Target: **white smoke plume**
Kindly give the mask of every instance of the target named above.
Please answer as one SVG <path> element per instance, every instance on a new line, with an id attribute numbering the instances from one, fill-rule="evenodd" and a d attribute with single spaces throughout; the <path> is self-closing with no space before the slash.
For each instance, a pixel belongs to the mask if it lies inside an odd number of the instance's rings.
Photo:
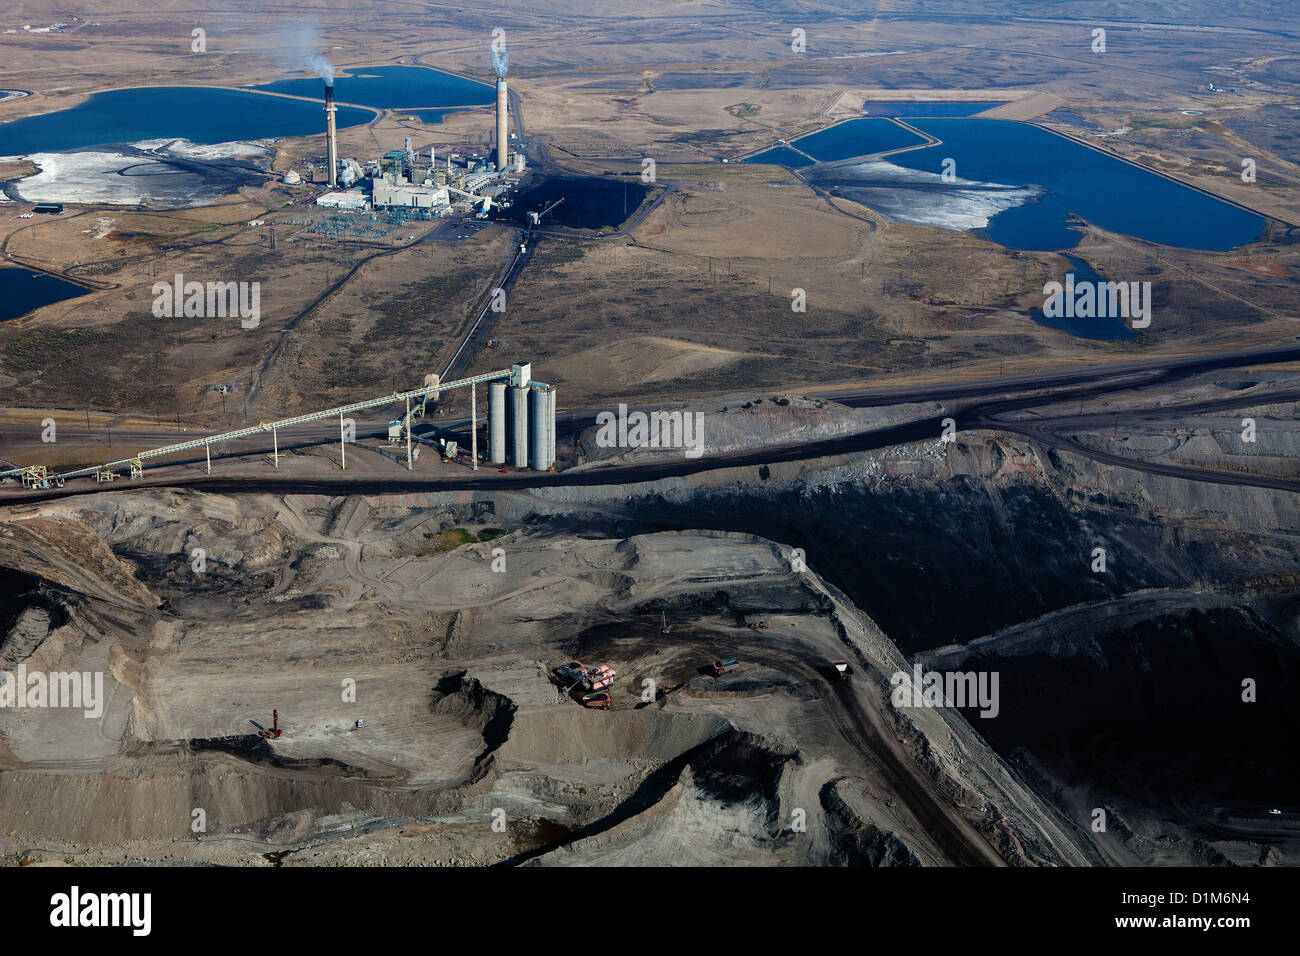
<path id="1" fill-rule="evenodd" d="M 334 86 L 335 70 L 324 54 L 320 52 L 320 40 L 314 25 L 307 24 L 296 28 L 286 28 L 283 32 L 282 48 L 294 61 L 294 67 L 310 69 L 322 78 L 327 86 Z"/>
<path id="2" fill-rule="evenodd" d="M 316 53 L 308 56 L 305 62 L 307 67 L 314 70 L 325 82 L 326 86 L 334 86 L 334 69 L 323 54 Z"/>

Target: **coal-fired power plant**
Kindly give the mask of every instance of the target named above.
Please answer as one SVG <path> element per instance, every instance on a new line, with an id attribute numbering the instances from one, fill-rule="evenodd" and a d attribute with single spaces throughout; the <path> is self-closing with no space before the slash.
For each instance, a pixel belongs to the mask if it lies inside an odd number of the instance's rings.
<path id="1" fill-rule="evenodd" d="M 319 159 L 310 160 L 311 181 L 327 184 L 312 200 L 316 206 L 331 208 L 333 216 L 343 217 L 370 209 L 403 221 L 472 215 L 479 220 L 507 221 L 507 217 L 491 215 L 495 211 L 507 209 L 513 204 L 512 190 L 517 188 L 525 174 L 525 153 L 512 150 L 512 138 L 521 146 L 519 129 L 511 135 L 506 51 L 493 47 L 493 62 L 496 82 L 495 147 L 491 144 L 492 130 L 471 137 L 475 145 L 464 152 L 445 152 L 445 170 L 437 166 L 441 151 L 426 142 L 419 147 L 412 136 L 405 136 L 403 149 L 390 149 L 381 156 L 368 159 L 341 155 L 338 140 L 339 109 L 336 98 L 334 69 L 320 56 L 311 61 L 325 85 L 326 176 L 318 174 Z M 336 227 L 356 239 L 364 230 L 363 225 L 336 221 Z M 286 186 L 300 183 L 297 172 L 285 171 L 282 181 Z M 355 121 L 356 112 L 345 108 L 344 122 Z M 486 156 L 477 144 L 487 142 Z M 480 118 L 491 123 L 485 111 Z M 478 87 L 485 93 L 491 85 Z"/>
<path id="2" fill-rule="evenodd" d="M 334 98 L 334 88 L 332 83 L 327 82 L 325 90 L 326 133 L 327 139 L 328 167 L 327 182 L 330 187 L 336 187 L 338 162 L 336 131 L 336 108 Z"/>
<path id="3" fill-rule="evenodd" d="M 499 76 L 496 83 L 496 115 L 497 133 L 496 164 L 497 170 L 506 171 L 509 159 L 508 122 L 508 93 L 507 82 L 505 76 Z"/>

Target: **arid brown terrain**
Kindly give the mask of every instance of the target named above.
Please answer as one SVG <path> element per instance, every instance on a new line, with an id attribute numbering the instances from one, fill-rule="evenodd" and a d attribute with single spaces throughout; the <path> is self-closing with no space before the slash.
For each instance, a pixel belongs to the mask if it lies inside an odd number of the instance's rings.
<path id="1" fill-rule="evenodd" d="M 0 259 L 85 291 L 0 324 L 0 672 L 101 674 L 103 712 L 0 705 L 0 860 L 12 864 L 1246 867 L 1300 864 L 1295 741 L 1300 657 L 1297 303 L 1300 299 L 1300 14 L 1274 3 L 1074 2 L 814 3 L 481 3 L 464 10 L 395 2 L 201 5 L 120 0 L 74 15 L 48 0 L 21 0 L 0 15 L 0 92 L 0 124 L 131 86 L 243 87 L 311 74 L 303 43 L 345 77 L 375 67 L 423 66 L 490 83 L 493 28 L 509 36 L 510 127 L 528 164 L 520 190 L 580 184 L 534 223 L 503 204 L 432 219 L 345 213 L 315 203 L 328 162 L 322 134 L 265 140 L 235 164 L 241 185 L 209 203 L 73 202 L 47 216 L 21 195 L 38 162 L 0 156 Z M 1259 238 L 1229 249 L 1166 246 L 1075 218 L 1076 247 L 1017 249 L 982 230 L 910 223 L 838 194 L 823 175 L 747 158 L 891 101 L 995 103 L 980 116 L 1029 124 L 1264 217 Z M 403 433 L 404 390 L 524 364 L 559 394 L 554 468 L 488 461 L 487 384 L 443 392 Z M 1158 318 L 1138 335 L 1093 339 L 1035 320 L 1047 288 L 1083 260 L 1100 275 L 1146 282 Z M 398 150 L 486 157 L 495 137 L 488 105 L 424 122 L 405 104 L 339 131 L 340 154 L 364 160 Z M 156 315 L 154 286 L 180 274 L 260 283 L 261 321 Z M 649 408 L 700 418 L 700 447 L 636 448 L 602 439 L 601 416 Z M 895 692 L 922 671 L 997 680 L 995 700 L 916 701 Z M 183 440 L 196 447 L 93 478 L 19 480 L 21 467 L 87 468 Z M 380 397 L 351 415 L 274 430 L 268 422 Z M 603 225 L 571 224 L 580 191 L 617 210 Z M 584 687 L 569 662 L 614 669 L 610 685 Z M 242 427 L 261 431 L 204 448 L 203 438 Z"/>

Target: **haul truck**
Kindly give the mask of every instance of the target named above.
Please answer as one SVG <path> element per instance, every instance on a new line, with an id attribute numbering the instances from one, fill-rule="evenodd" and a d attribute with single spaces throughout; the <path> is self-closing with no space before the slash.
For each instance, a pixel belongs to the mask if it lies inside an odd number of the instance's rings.
<path id="1" fill-rule="evenodd" d="M 600 691 L 612 686 L 616 674 L 614 670 L 605 665 L 590 667 L 584 666 L 580 661 L 572 661 L 555 669 L 557 674 L 562 677 L 578 682 L 589 691 Z"/>

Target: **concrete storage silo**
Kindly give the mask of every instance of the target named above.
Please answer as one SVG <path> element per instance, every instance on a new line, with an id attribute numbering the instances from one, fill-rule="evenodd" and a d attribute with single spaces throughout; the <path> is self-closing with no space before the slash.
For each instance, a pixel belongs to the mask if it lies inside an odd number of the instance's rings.
<path id="1" fill-rule="evenodd" d="M 531 420 L 530 424 L 531 444 L 531 466 L 534 470 L 543 471 L 548 470 L 555 462 L 555 389 L 550 386 L 533 382 L 534 386 L 531 397 Z"/>
<path id="2" fill-rule="evenodd" d="M 511 445 L 512 451 L 510 463 L 518 467 L 526 467 L 529 463 L 529 395 L 530 389 L 526 386 L 515 386 L 510 388 L 511 424 Z"/>
<path id="3" fill-rule="evenodd" d="M 545 471 L 549 466 L 547 459 L 546 426 L 546 392 L 544 388 L 532 388 L 530 392 L 530 451 L 531 455 L 530 466 L 537 471 Z"/>
<path id="4" fill-rule="evenodd" d="M 507 433 L 506 383 L 493 381 L 489 383 L 489 407 L 488 414 L 489 436 L 489 460 L 492 464 L 501 465 L 506 462 Z"/>
<path id="5" fill-rule="evenodd" d="M 545 393 L 546 397 L 546 426 L 545 433 L 547 445 L 547 468 L 553 466 L 556 459 L 556 391 L 553 387 L 548 386 Z"/>

